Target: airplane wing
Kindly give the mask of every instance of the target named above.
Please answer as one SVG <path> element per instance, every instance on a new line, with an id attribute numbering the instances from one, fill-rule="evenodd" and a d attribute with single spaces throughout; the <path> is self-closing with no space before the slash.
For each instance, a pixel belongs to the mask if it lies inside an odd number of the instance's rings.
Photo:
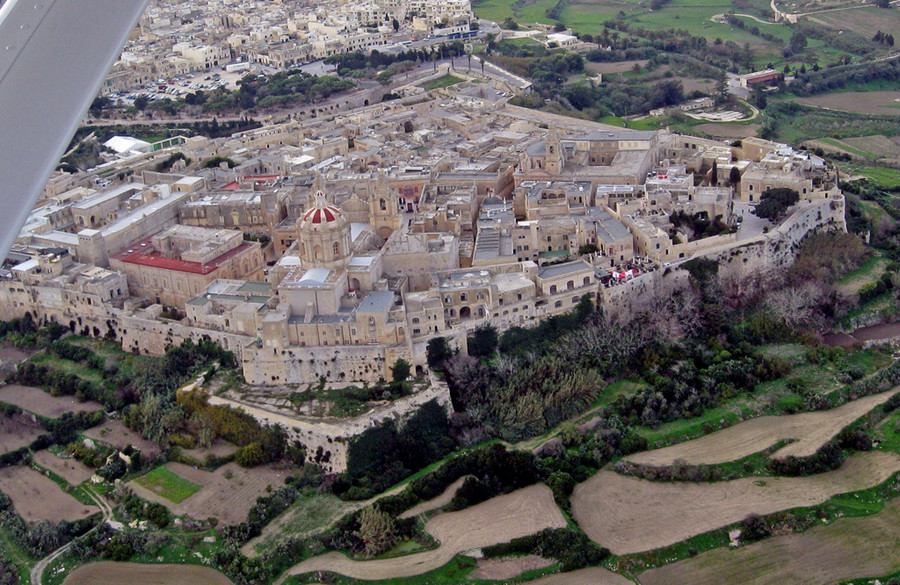
<path id="1" fill-rule="evenodd" d="M 6 0 L 0 7 L 0 259 L 5 256 L 75 132 L 142 13 L 148 0 Z"/>

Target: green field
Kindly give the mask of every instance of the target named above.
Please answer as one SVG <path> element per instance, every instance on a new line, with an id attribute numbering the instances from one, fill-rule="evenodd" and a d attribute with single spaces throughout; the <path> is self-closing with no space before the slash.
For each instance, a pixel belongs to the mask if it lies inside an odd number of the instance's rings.
<path id="1" fill-rule="evenodd" d="M 202 486 L 189 481 L 179 476 L 164 466 L 161 466 L 135 480 L 140 485 L 176 504 L 181 502 L 200 490 Z"/>
<path id="2" fill-rule="evenodd" d="M 454 85 L 462 82 L 463 79 L 447 74 L 434 80 L 432 80 L 420 85 L 427 91 L 442 88 Z"/>
<path id="3" fill-rule="evenodd" d="M 877 155 L 867 152 L 835 139 L 826 137 L 818 140 L 821 142 L 840 149 L 860 157 L 868 159 L 875 159 L 879 158 Z"/>
<path id="4" fill-rule="evenodd" d="M 900 169 L 881 167 L 861 166 L 854 171 L 865 176 L 878 187 L 891 190 L 896 189 L 900 189 Z"/>

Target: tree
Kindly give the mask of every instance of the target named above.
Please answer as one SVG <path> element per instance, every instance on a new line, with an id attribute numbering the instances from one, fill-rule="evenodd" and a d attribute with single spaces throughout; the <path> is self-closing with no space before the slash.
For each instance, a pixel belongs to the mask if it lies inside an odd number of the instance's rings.
<path id="1" fill-rule="evenodd" d="M 434 337 L 428 341 L 426 349 L 427 363 L 432 370 L 443 371 L 445 366 L 445 362 L 454 354 L 451 349 L 447 338 L 441 337 Z"/>
<path id="2" fill-rule="evenodd" d="M 591 243 L 580 246 L 578 252 L 579 255 L 583 255 L 595 253 L 599 252 L 599 248 L 594 244 Z"/>
<path id="3" fill-rule="evenodd" d="M 490 325 L 486 324 L 480 326 L 474 330 L 473 334 L 467 338 L 469 354 L 475 357 L 482 357 L 492 355 L 497 348 L 499 337 L 496 328 Z"/>
<path id="4" fill-rule="evenodd" d="M 100 117 L 103 110 L 113 104 L 108 97 L 102 96 L 94 99 L 89 109 L 91 113 L 94 117 Z"/>
<path id="5" fill-rule="evenodd" d="M 754 212 L 758 217 L 775 220 L 779 219 L 786 211 L 791 206 L 795 204 L 799 201 L 799 192 L 788 188 L 775 188 L 766 190 L 761 196 L 760 201 Z"/>
<path id="6" fill-rule="evenodd" d="M 886 9 L 890 8 L 890 6 L 891 0 L 875 0 L 875 4 L 877 7 Z"/>
<path id="7" fill-rule="evenodd" d="M 398 358 L 391 368 L 392 377 L 394 382 L 403 382 L 409 377 L 411 370 L 411 364 L 402 358 Z"/>
<path id="8" fill-rule="evenodd" d="M 714 160 L 712 165 L 710 183 L 713 187 L 718 185 L 718 175 L 717 162 L 718 161 Z"/>
<path id="9" fill-rule="evenodd" d="M 794 32 L 790 39 L 789 44 L 791 49 L 795 52 L 799 52 L 805 49 L 807 44 L 807 38 L 805 34 L 798 30 Z"/>
<path id="10" fill-rule="evenodd" d="M 724 71 L 722 71 L 717 79 L 714 94 L 714 98 L 717 105 L 720 105 L 727 102 L 730 98 L 730 94 L 727 75 Z"/>
<path id="11" fill-rule="evenodd" d="M 144 111 L 150 102 L 149 97 L 143 94 L 141 94 L 134 99 L 134 107 L 140 111 Z"/>
<path id="12" fill-rule="evenodd" d="M 511 17 L 507 17 L 501 24 L 502 28 L 509 30 L 518 30 L 519 27 L 517 22 Z"/>
<path id="13" fill-rule="evenodd" d="M 732 167 L 729 173 L 729 180 L 730 184 L 735 185 L 739 184 L 741 179 L 741 175 L 739 170 L 736 166 L 732 166 Z"/>
<path id="14" fill-rule="evenodd" d="M 393 19 L 392 20 L 392 25 L 394 29 L 395 32 L 399 30 L 400 26 L 400 24 L 396 18 L 395 18 Z"/>
<path id="15" fill-rule="evenodd" d="M 371 506 L 363 509 L 359 517 L 360 526 L 355 535 L 363 542 L 366 555 L 370 557 L 385 553 L 393 547 L 397 539 L 395 522 L 390 515 Z"/>

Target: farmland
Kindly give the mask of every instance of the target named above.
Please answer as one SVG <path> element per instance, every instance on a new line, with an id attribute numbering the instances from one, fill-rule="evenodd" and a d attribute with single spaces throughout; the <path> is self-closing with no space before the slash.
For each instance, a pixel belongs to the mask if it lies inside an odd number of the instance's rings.
<path id="1" fill-rule="evenodd" d="M 807 105 L 854 113 L 896 116 L 900 116 L 900 104 L 896 101 L 900 96 L 897 91 L 873 91 L 871 92 L 844 92 L 832 93 L 797 99 L 799 102 Z"/>
<path id="2" fill-rule="evenodd" d="M 572 497 L 573 516 L 589 537 L 617 554 L 629 554 L 667 546 L 691 537 L 741 520 L 751 513 L 763 515 L 792 508 L 820 504 L 834 495 L 868 488 L 880 484 L 900 469 L 900 456 L 879 452 L 857 454 L 847 459 L 842 467 L 834 471 L 805 477 L 789 478 L 782 477 L 748 478 L 716 483 L 690 483 L 684 482 L 658 483 L 626 477 L 610 471 L 602 471 L 576 487 Z"/>
<path id="3" fill-rule="evenodd" d="M 85 431 L 84 436 L 109 445 L 117 449 L 123 449 L 130 445 L 141 451 L 144 459 L 151 460 L 159 454 L 160 450 L 158 445 L 145 439 L 138 433 L 126 427 L 120 420 L 108 420 L 102 424 Z"/>
<path id="4" fill-rule="evenodd" d="M 98 511 L 98 508 L 80 503 L 72 496 L 62 491 L 54 481 L 41 473 L 30 468 L 18 466 L 0 469 L 0 490 L 10 497 L 18 513 L 27 521 L 38 521 L 45 520 L 58 521 L 62 519 L 73 520 L 85 518 Z"/>
<path id="5" fill-rule="evenodd" d="M 232 523 L 239 522 L 245 519 L 250 508 L 255 503 L 257 498 L 266 494 L 269 487 L 274 488 L 279 487 L 285 480 L 287 473 L 269 468 L 262 467 L 251 469 L 243 468 L 232 462 L 212 472 L 201 470 L 179 463 L 168 463 L 165 467 L 169 472 L 187 483 L 201 486 L 199 490 L 176 501 L 148 489 L 137 482 L 130 483 L 137 494 L 149 500 L 164 504 L 176 514 L 185 514 L 202 520 L 213 516 L 223 522 Z"/>
<path id="6" fill-rule="evenodd" d="M 0 453 L 4 453 L 15 450 L 28 445 L 44 432 L 40 426 L 30 419 L 29 415 L 22 414 L 13 416 L 0 416 Z"/>
<path id="7" fill-rule="evenodd" d="M 737 460 L 766 449 L 781 440 L 792 439 L 797 440 L 772 455 L 778 457 L 811 455 L 847 425 L 889 399 L 897 390 L 892 390 L 884 393 L 859 399 L 834 409 L 778 417 L 772 416 L 759 417 L 696 439 L 664 448 L 629 456 L 627 460 L 641 464 L 659 466 L 670 465 L 680 459 L 689 464 L 714 464 Z"/>
<path id="8" fill-rule="evenodd" d="M 81 402 L 70 396 L 53 396 L 49 393 L 39 388 L 12 384 L 0 388 L 0 400 L 18 406 L 23 409 L 45 417 L 56 418 L 67 412 L 88 411 L 95 411 L 103 408 L 99 403 L 89 401 Z"/>
<path id="9" fill-rule="evenodd" d="M 407 577 L 424 573 L 442 566 L 461 551 L 509 541 L 514 538 L 529 535 L 549 527 L 561 528 L 566 526 L 566 521 L 556 504 L 549 489 L 543 485 L 535 485 L 490 500 L 461 511 L 441 514 L 429 520 L 424 527 L 426 531 L 442 544 L 438 548 L 424 552 L 395 558 L 370 561 L 354 561 L 337 552 L 311 558 L 292 568 L 290 574 L 299 574 L 316 571 L 330 571 L 356 578 L 369 580 Z"/>
<path id="10" fill-rule="evenodd" d="M 34 454 L 33 459 L 35 463 L 41 467 L 46 469 L 59 476 L 71 485 L 78 485 L 90 478 L 94 474 L 93 470 L 74 458 L 64 459 L 46 450 L 41 450 Z"/>
<path id="11" fill-rule="evenodd" d="M 662 585 L 674 583 L 691 583 L 695 585 L 717 585 L 723 583 L 740 583 L 744 585 L 761 585 L 777 582 L 789 582 L 793 585 L 824 585 L 855 577 L 884 575 L 900 570 L 900 548 L 896 535 L 896 528 L 900 522 L 900 500 L 895 499 L 879 513 L 871 516 L 839 519 L 830 525 L 815 527 L 804 533 L 778 536 L 735 550 L 717 549 L 680 562 L 644 572 L 640 577 L 642 585 Z"/>
<path id="12" fill-rule="evenodd" d="M 125 583 L 132 585 L 182 585 L 186 583 L 202 583 L 210 585 L 232 585 L 231 581 L 219 572 L 211 568 L 193 565 L 152 565 L 132 563 L 98 562 L 82 566 L 71 573 L 64 581 L 64 585 L 118 585 Z"/>
<path id="13" fill-rule="evenodd" d="M 161 466 L 135 480 L 136 483 L 173 503 L 177 504 L 188 498 L 201 489 L 201 485 L 193 483 L 185 479 L 163 466 Z"/>

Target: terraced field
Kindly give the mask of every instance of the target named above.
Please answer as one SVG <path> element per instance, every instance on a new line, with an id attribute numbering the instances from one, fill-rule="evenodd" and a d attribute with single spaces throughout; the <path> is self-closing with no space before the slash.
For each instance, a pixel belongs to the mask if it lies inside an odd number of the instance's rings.
<path id="1" fill-rule="evenodd" d="M 403 578 L 421 574 L 443 566 L 457 554 L 463 551 L 508 541 L 512 539 L 535 533 L 545 528 L 561 528 L 566 526 L 566 521 L 553 499 L 550 489 L 539 483 L 460 511 L 441 514 L 429 520 L 424 529 L 442 544 L 437 549 L 395 558 L 369 561 L 354 561 L 336 551 L 306 560 L 289 570 L 288 574 L 293 575 L 317 571 L 333 571 L 353 578 L 371 580 Z"/>
<path id="2" fill-rule="evenodd" d="M 896 388 L 886 392 L 862 398 L 830 410 L 782 416 L 770 416 L 755 418 L 699 438 L 663 448 L 631 455 L 627 459 L 632 462 L 646 465 L 661 466 L 673 465 L 677 460 L 682 460 L 688 464 L 714 464 L 737 460 L 755 453 L 761 452 L 782 440 L 791 439 L 795 441 L 776 452 L 773 456 L 778 457 L 811 455 L 844 427 L 886 401 L 897 392 Z"/>
<path id="3" fill-rule="evenodd" d="M 805 477 L 758 477 L 711 483 L 671 482 L 653 482 L 620 475 L 611 471 L 602 471 L 577 486 L 571 498 L 573 517 L 591 539 L 617 554 L 631 554 L 667 546 L 697 535 L 741 520 L 751 513 L 763 515 L 792 508 L 818 505 L 834 495 L 868 488 L 882 483 L 900 469 L 900 456 L 882 452 L 865 452 L 849 457 L 842 467 L 834 471 Z"/>
<path id="4" fill-rule="evenodd" d="M 871 516 L 840 519 L 828 526 L 818 526 L 804 533 L 780 536 L 734 550 L 717 549 L 683 561 L 644 572 L 639 578 L 642 585 L 719 585 L 727 583 L 746 585 L 768 585 L 774 583 L 789 583 L 793 585 L 832 585 L 846 579 L 889 574 L 900 570 L 900 499 L 894 499 L 880 513 Z"/>

